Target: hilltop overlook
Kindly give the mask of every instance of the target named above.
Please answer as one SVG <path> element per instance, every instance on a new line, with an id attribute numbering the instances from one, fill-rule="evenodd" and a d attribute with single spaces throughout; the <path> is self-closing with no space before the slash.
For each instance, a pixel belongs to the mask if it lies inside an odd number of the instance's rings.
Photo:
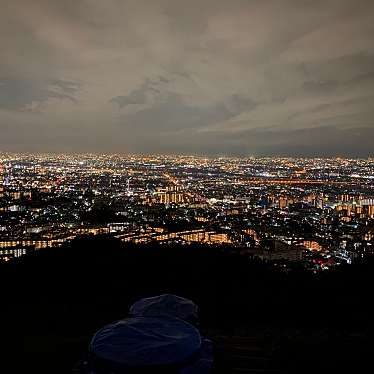
<path id="1" fill-rule="evenodd" d="M 234 248 L 197 245 L 155 245 L 134 246 L 103 236 L 78 238 L 62 248 L 43 250 L 24 256 L 10 263 L 1 265 L 2 302 L 1 317 L 3 323 L 4 337 L 1 349 L 6 354 L 2 364 L 9 373 L 32 368 L 32 371 L 70 373 L 75 362 L 85 354 L 89 340 L 94 332 L 106 323 L 125 317 L 129 307 L 137 299 L 162 293 L 175 293 L 192 299 L 200 307 L 201 327 L 212 339 L 218 352 L 215 371 L 232 370 L 239 365 L 253 365 L 253 344 L 265 361 L 267 370 L 280 370 L 288 372 L 339 368 L 348 365 L 363 365 L 369 358 L 369 342 L 373 328 L 369 305 L 370 286 L 373 282 L 373 261 L 342 267 L 330 273 L 314 274 L 297 268 L 286 272 L 270 263 L 239 255 Z"/>

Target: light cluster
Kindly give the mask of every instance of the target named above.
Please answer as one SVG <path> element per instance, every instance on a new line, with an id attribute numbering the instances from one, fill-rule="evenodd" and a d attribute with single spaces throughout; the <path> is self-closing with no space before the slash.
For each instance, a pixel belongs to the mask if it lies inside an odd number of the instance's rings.
<path id="1" fill-rule="evenodd" d="M 165 243 L 176 242 L 185 244 L 198 242 L 210 245 L 224 245 L 236 248 L 244 254 L 278 262 L 286 261 L 302 263 L 312 270 L 327 269 L 343 262 L 351 263 L 356 259 L 374 253 L 374 159 L 314 158 L 211 158 L 179 155 L 61 154 L 19 154 L 1 153 L 0 160 L 0 257 L 6 259 L 22 255 L 31 250 L 59 245 L 80 235 L 93 234 L 109 234 L 126 242 L 143 243 L 156 242 Z"/>

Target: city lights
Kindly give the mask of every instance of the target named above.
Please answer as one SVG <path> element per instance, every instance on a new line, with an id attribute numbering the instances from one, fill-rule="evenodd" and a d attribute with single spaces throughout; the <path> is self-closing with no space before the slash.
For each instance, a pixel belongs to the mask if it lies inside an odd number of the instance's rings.
<path id="1" fill-rule="evenodd" d="M 1 185 L 0 256 L 5 260 L 23 255 L 32 250 L 58 246 L 80 235 L 108 234 L 125 242 L 142 243 L 199 243 L 232 246 L 242 253 L 272 261 L 287 260 L 301 263 L 313 271 L 325 270 L 341 263 L 350 263 L 373 252 L 374 193 L 374 161 L 370 159 L 270 158 L 212 158 L 178 155 L 173 156 L 153 155 L 146 156 L 111 154 L 25 154 L 1 153 L 0 158 Z"/>

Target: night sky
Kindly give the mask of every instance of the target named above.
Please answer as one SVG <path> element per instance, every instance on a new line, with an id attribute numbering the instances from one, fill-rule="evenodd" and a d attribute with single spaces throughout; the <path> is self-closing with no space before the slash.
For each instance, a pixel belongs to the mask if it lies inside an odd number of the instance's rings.
<path id="1" fill-rule="evenodd" d="M 374 0 L 183 0 L 0 0 L 0 151 L 16 151 L 179 153 L 212 155 L 369 156 L 374 156 Z"/>

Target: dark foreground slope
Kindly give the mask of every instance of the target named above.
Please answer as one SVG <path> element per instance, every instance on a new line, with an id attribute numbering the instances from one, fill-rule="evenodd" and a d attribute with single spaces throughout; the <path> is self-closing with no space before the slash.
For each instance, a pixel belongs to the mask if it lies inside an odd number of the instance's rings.
<path id="1" fill-rule="evenodd" d="M 235 367 L 243 372 L 267 371 L 284 372 L 334 372 L 348 368 L 360 373 L 372 355 L 373 311 L 371 305 L 374 270 L 373 261 L 342 268 L 332 273 L 317 275 L 297 269 L 286 273 L 267 264 L 236 254 L 236 250 L 198 246 L 124 246 L 121 242 L 105 237 L 88 237 L 74 241 L 64 248 L 43 250 L 0 267 L 2 340 L 0 344 L 1 372 L 68 373 L 76 361 L 83 355 L 92 334 L 105 323 L 124 317 L 130 305 L 139 298 L 164 293 L 173 293 L 192 299 L 200 306 L 202 329 L 213 338 L 217 353 L 217 372 L 234 372 Z"/>

